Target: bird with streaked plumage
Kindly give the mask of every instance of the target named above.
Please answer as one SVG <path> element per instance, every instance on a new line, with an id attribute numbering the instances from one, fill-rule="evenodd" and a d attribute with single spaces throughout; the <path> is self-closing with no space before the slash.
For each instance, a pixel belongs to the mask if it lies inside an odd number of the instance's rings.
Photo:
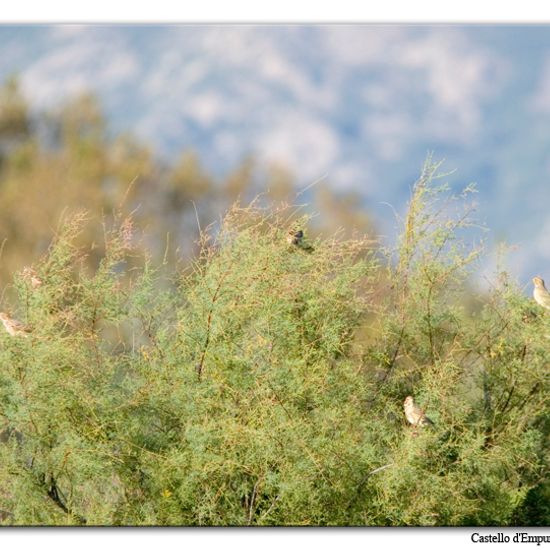
<path id="1" fill-rule="evenodd" d="M 533 296 L 536 302 L 543 307 L 550 310 L 550 293 L 546 288 L 544 280 L 540 276 L 535 276 L 532 280 L 534 284 Z"/>
<path id="2" fill-rule="evenodd" d="M 4 312 L 0 312 L 0 318 L 7 332 L 12 336 L 22 336 L 27 337 L 30 330 L 28 327 L 19 321 L 10 317 L 9 315 Z"/>
<path id="3" fill-rule="evenodd" d="M 407 396 L 404 402 L 404 410 L 407 421 L 415 427 L 419 426 L 423 426 L 434 425 L 433 421 L 427 417 L 422 409 L 415 404 L 412 396 Z"/>

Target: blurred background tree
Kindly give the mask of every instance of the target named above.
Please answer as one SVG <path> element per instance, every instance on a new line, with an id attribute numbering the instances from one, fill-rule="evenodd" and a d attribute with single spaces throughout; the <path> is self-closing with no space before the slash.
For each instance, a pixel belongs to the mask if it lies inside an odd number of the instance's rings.
<path id="1" fill-rule="evenodd" d="M 189 257 L 196 249 L 199 229 L 219 220 L 221 214 L 237 201 L 247 202 L 260 195 L 264 204 L 276 205 L 297 203 L 295 177 L 282 165 L 259 166 L 253 157 L 242 158 L 228 174 L 216 177 L 209 173 L 190 143 L 172 162 L 157 158 L 151 148 L 129 132 L 117 134 L 112 132 L 96 97 L 87 92 L 48 112 L 32 112 L 22 93 L 16 77 L 10 77 L 0 89 L 0 242 L 2 246 L 0 281 L 4 284 L 10 282 L 13 273 L 34 262 L 46 251 L 62 218 L 83 210 L 92 218 L 111 223 L 114 216 L 132 212 L 137 225 L 146 229 L 146 237 L 142 243 L 156 259 L 162 258 L 170 265 Z M 371 234 L 373 229 L 369 219 L 352 193 L 335 193 L 325 182 L 298 197 L 301 203 L 310 203 L 319 213 L 311 227 L 313 237 L 323 232 L 331 233 L 340 226 L 347 235 L 354 229 Z M 103 238 L 97 225 L 90 224 L 82 233 L 80 243 L 91 243 L 88 260 L 91 267 L 95 266 L 104 253 Z M 296 215 L 303 215 L 301 208 Z"/>

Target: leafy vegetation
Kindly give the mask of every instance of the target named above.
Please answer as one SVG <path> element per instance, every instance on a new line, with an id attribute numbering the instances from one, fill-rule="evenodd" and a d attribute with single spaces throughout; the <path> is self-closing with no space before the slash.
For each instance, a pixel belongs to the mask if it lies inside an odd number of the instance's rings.
<path id="1" fill-rule="evenodd" d="M 469 188 L 456 197 L 440 182 L 439 165 L 428 160 L 414 188 L 395 250 L 383 250 L 356 211 L 359 230 L 320 236 L 320 226 L 281 196 L 230 205 L 220 222 L 192 233 L 197 245 L 180 249 L 158 237 L 161 225 L 146 224 L 156 237 L 140 230 L 147 217 L 135 209 L 139 184 L 111 195 L 96 185 L 115 169 L 104 157 L 117 147 L 97 137 L 101 124 L 83 129 L 71 117 L 83 112 L 68 110 L 66 145 L 48 152 L 28 142 L 32 125 L 17 123 L 3 152 L 1 194 L 17 193 L 25 177 L 65 173 L 67 154 L 75 182 L 84 181 L 98 202 L 86 214 L 65 213 L 51 243 L 32 264 L 41 284 L 32 284 L 20 261 L 36 233 L 12 234 L 10 265 L 19 264 L 4 287 L 4 308 L 29 327 L 28 336 L 0 332 L 0 522 L 18 525 L 546 525 L 550 522 L 548 500 L 549 402 L 548 353 L 550 324 L 545 313 L 502 272 L 492 289 L 480 295 L 468 280 L 483 250 L 468 243 L 472 226 Z M 176 193 L 192 193 L 186 182 L 194 182 L 202 193 L 206 176 L 186 168 L 180 181 L 181 167 L 158 175 L 165 187 L 146 216 L 170 203 L 174 209 L 155 224 L 168 224 L 189 210 L 181 231 L 196 219 L 193 207 Z M 433 421 L 434 427 L 418 428 L 405 422 L 402 400 L 412 394 Z M 304 230 L 307 247 L 288 240 L 289 228 Z M 132 176 L 125 159 L 120 182 Z M 45 222 L 60 214 L 53 202 Z M 229 204 L 229 195 L 217 197 L 213 205 Z M 26 211 L 15 209 L 9 224 Z M 72 194 L 76 207 L 83 187 Z M 98 223 L 97 212 L 112 212 Z M 21 117 L 25 107 L 12 99 Z M 36 196 L 25 205 L 35 208 Z M 43 236 L 43 225 L 32 230 Z"/>

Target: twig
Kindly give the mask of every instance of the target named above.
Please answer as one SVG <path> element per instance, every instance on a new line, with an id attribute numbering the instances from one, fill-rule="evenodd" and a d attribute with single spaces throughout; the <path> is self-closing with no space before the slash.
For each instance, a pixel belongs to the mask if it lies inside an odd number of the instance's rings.
<path id="1" fill-rule="evenodd" d="M 328 174 L 328 172 L 307 186 L 296 194 L 295 198 L 297 198 L 303 194 L 308 190 L 322 181 L 327 178 Z"/>
<path id="2" fill-rule="evenodd" d="M 357 487 L 356 495 L 349 501 L 347 510 L 349 510 L 354 502 L 359 496 L 362 490 L 371 476 L 388 468 L 394 465 L 394 463 L 390 463 L 379 467 L 369 472 L 362 478 Z"/>
<path id="3" fill-rule="evenodd" d="M 47 490 L 47 494 L 50 499 L 66 514 L 70 515 L 76 518 L 78 522 L 82 524 L 87 524 L 87 519 L 75 513 L 65 504 L 61 490 L 58 487 L 55 480 L 52 475 L 50 481 L 49 488 L 44 476 L 42 479 L 42 484 Z"/>
<path id="4" fill-rule="evenodd" d="M 275 505 L 279 500 L 281 496 L 280 494 L 278 495 L 277 495 L 270 506 L 267 511 L 263 513 L 259 520 L 260 523 L 265 517 L 269 515 L 269 514 L 275 506 Z"/>
<path id="5" fill-rule="evenodd" d="M 390 361 L 387 367 L 386 372 L 379 385 L 378 392 L 385 383 L 394 367 L 398 354 L 400 350 L 404 334 L 405 328 L 404 322 L 401 327 L 400 333 L 398 339 L 394 352 Z M 374 400 L 372 398 L 371 402 Z"/>
<path id="6" fill-rule="evenodd" d="M 222 287 L 222 285 L 229 271 L 228 269 L 223 275 L 219 281 L 213 296 L 208 314 L 207 321 L 207 332 L 205 340 L 201 354 L 200 360 L 196 367 L 196 371 L 198 376 L 199 382 L 201 379 L 206 355 L 210 343 L 211 327 L 213 313 L 215 304 L 219 296 L 219 293 Z"/>
<path id="7" fill-rule="evenodd" d="M 198 212 L 194 201 L 192 199 L 191 202 L 193 205 L 195 213 L 197 224 L 199 230 L 199 234 L 202 234 L 202 231 L 200 223 L 199 218 Z"/>
<path id="8" fill-rule="evenodd" d="M 261 479 L 258 479 L 254 486 L 250 502 L 249 509 L 248 521 L 248 525 L 250 525 L 252 521 L 252 517 L 254 509 L 255 500 L 257 495 L 257 490 L 260 483 Z"/>
<path id="9" fill-rule="evenodd" d="M 370 477 L 376 473 L 377 473 L 386 469 L 394 465 L 394 463 L 390 463 L 383 466 L 379 467 L 372 471 L 367 474 L 363 481 L 364 483 Z"/>

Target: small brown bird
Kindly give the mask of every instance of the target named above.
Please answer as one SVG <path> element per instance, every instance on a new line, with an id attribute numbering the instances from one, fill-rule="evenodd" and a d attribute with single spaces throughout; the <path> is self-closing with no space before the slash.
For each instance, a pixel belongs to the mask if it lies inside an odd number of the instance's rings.
<path id="1" fill-rule="evenodd" d="M 287 236 L 287 241 L 289 244 L 299 246 L 302 242 L 304 234 L 302 230 L 296 230 L 292 229 L 288 231 Z"/>
<path id="2" fill-rule="evenodd" d="M 291 229 L 287 234 L 287 241 L 290 245 L 295 246 L 307 252 L 313 252 L 314 248 L 309 244 L 304 241 L 304 233 L 302 229 L 297 230 Z"/>
<path id="3" fill-rule="evenodd" d="M 404 410 L 407 421 L 411 424 L 416 427 L 421 426 L 433 425 L 434 423 L 425 415 L 424 411 L 414 404 L 413 396 L 407 396 L 404 402 Z"/>
<path id="4" fill-rule="evenodd" d="M 550 310 L 550 294 L 546 287 L 543 279 L 537 276 L 535 276 L 532 280 L 534 284 L 533 296 L 536 302 L 543 307 Z"/>
<path id="5" fill-rule="evenodd" d="M 43 282 L 33 268 L 28 266 L 23 269 L 22 275 L 24 279 L 28 281 L 33 289 L 36 289 L 42 286 Z"/>
<path id="6" fill-rule="evenodd" d="M 27 337 L 30 330 L 29 328 L 20 322 L 12 318 L 4 312 L 0 312 L 0 318 L 7 332 L 12 336 L 22 336 Z"/>

